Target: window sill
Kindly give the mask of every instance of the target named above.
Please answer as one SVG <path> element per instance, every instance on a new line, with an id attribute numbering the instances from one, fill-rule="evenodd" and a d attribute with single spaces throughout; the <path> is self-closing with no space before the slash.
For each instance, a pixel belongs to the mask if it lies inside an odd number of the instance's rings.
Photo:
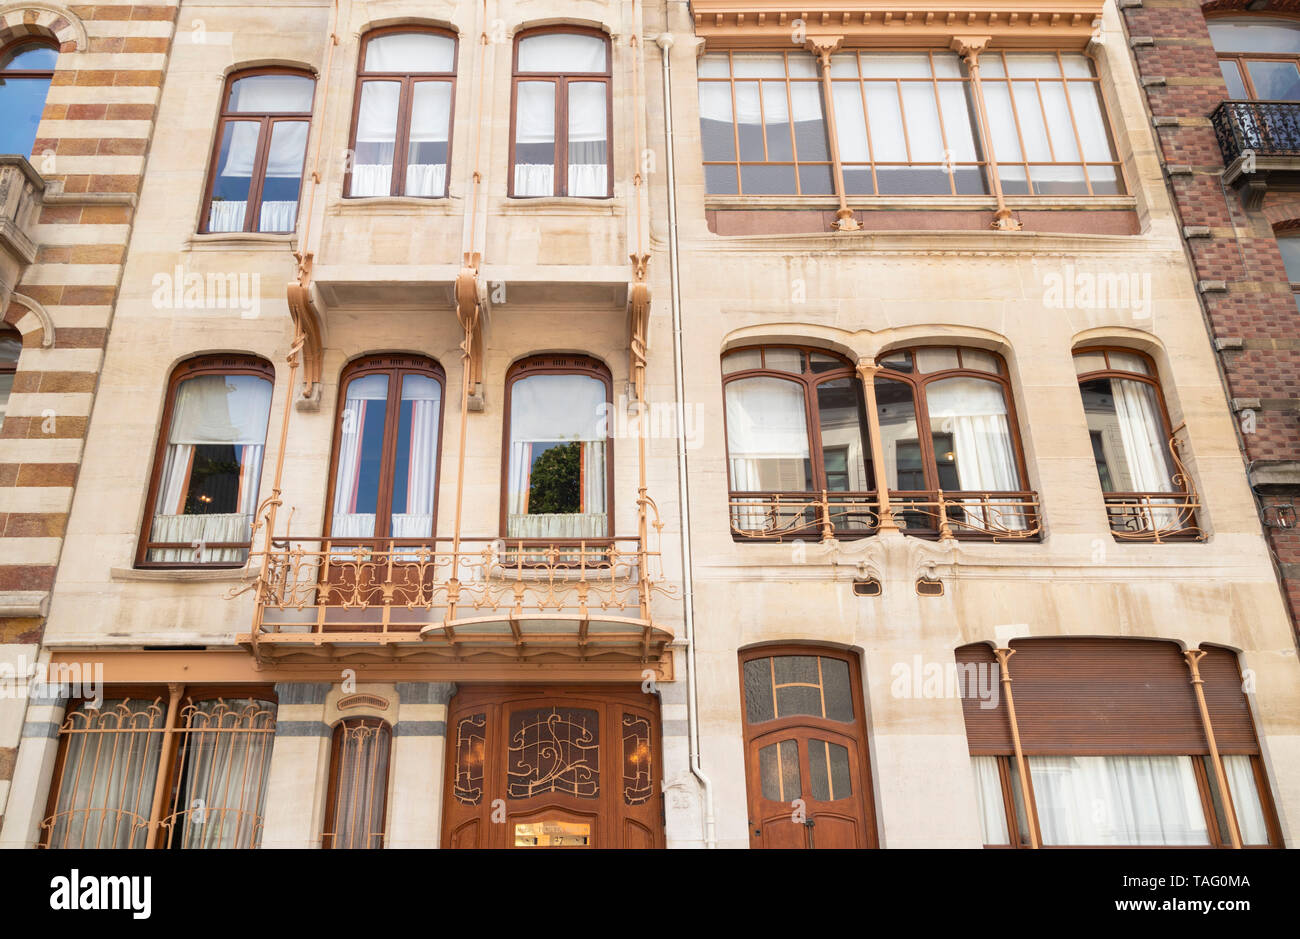
<path id="1" fill-rule="evenodd" d="M 330 215 L 359 215 L 366 216 L 393 215 L 397 216 L 430 214 L 439 215 L 454 215 L 463 211 L 463 198 L 447 196 L 434 198 L 406 196 L 378 196 L 374 197 L 343 197 L 330 204 Z"/>
<path id="2" fill-rule="evenodd" d="M 922 196 L 860 196 L 848 198 L 848 206 L 856 211 L 891 210 L 997 210 L 996 199 L 991 196 Z M 712 195 L 704 197 L 705 210 L 781 209 L 786 210 L 836 210 L 840 204 L 835 196 L 817 196 Z M 1073 209 L 1078 210 L 1107 209 L 1132 209 L 1136 207 L 1135 196 L 1061 196 L 1007 197 L 1007 207 L 1017 210 Z"/>
<path id="3" fill-rule="evenodd" d="M 236 568 L 226 568 L 206 569 L 198 567 L 190 568 L 131 568 L 115 567 L 110 570 L 110 578 L 115 581 L 123 582 L 132 581 L 189 583 L 224 582 L 236 582 L 244 580 L 252 574 L 247 566 Z"/>
<path id="4" fill-rule="evenodd" d="M 280 233 L 245 232 L 195 233 L 188 238 L 184 245 L 184 250 L 224 250 L 279 251 L 286 249 L 292 251 L 295 247 L 296 232 Z"/>
<path id="5" fill-rule="evenodd" d="M 503 214 L 529 215 L 538 214 L 566 214 L 582 216 L 623 216 L 625 212 L 623 201 L 620 197 L 569 197 L 526 197 L 518 198 L 508 197 L 498 201 L 497 208 Z"/>

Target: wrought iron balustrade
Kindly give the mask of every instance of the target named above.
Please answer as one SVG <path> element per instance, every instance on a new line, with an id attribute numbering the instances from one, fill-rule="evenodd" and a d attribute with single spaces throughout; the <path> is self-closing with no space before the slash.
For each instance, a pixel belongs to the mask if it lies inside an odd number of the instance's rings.
<path id="1" fill-rule="evenodd" d="M 1211 121 L 1226 163 L 1230 164 L 1244 155 L 1253 155 L 1257 157 L 1300 157 L 1300 101 L 1223 101 L 1212 114 Z"/>

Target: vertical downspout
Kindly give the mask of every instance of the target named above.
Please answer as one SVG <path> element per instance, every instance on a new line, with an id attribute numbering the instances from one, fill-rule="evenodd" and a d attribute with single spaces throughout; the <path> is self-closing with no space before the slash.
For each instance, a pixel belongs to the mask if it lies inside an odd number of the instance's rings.
<path id="1" fill-rule="evenodd" d="M 176 683 L 168 684 L 169 700 L 165 719 L 164 732 L 156 779 L 150 818 L 147 831 L 145 849 L 152 849 L 156 847 L 159 837 L 163 810 L 171 775 L 169 765 L 173 758 L 176 738 L 175 726 L 180 700 L 184 686 Z"/>
<path id="2" fill-rule="evenodd" d="M 1014 705 L 1008 663 L 1009 656 L 1015 654 L 1015 650 L 1007 648 L 1000 648 L 993 651 L 999 663 L 1004 696 L 1007 702 L 1009 719 L 1018 771 L 1018 783 L 1024 808 L 1031 848 L 1038 849 L 1041 845 L 1035 807 L 1030 797 L 1027 770 Z"/>
<path id="3" fill-rule="evenodd" d="M 1204 682 L 1199 672 L 1199 662 L 1207 653 L 1201 650 L 1185 650 L 1184 655 L 1191 674 L 1190 681 L 1194 690 L 1201 720 L 1224 809 L 1224 814 L 1228 825 L 1230 840 L 1234 849 L 1242 848 L 1242 840 L 1236 815 L 1221 758 L 1212 726 L 1203 689 Z"/>
<path id="4" fill-rule="evenodd" d="M 662 64 L 666 160 L 666 179 L 671 290 L 670 295 L 675 373 L 674 379 L 681 530 L 684 623 L 686 647 L 688 711 L 688 743 L 691 771 L 703 788 L 705 840 L 706 847 L 715 848 L 717 843 L 711 779 L 702 770 L 700 753 L 698 703 L 698 674 L 694 634 L 693 586 L 688 465 L 684 432 L 685 425 L 684 376 L 678 234 L 676 204 L 670 52 L 674 44 L 674 37 L 665 31 L 655 39 L 662 52 Z"/>

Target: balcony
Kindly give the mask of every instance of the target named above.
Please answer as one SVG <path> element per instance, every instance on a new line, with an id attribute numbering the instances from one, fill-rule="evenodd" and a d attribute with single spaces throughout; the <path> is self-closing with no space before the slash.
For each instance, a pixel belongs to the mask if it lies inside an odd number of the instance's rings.
<path id="1" fill-rule="evenodd" d="M 729 510 L 733 538 L 740 541 L 848 540 L 874 534 L 880 529 L 883 510 L 877 493 L 819 493 L 730 493 Z M 982 541 L 1034 541 L 1040 536 L 1039 504 L 1035 492 L 890 492 L 887 513 L 894 525 L 905 534 L 928 538 Z"/>
<path id="2" fill-rule="evenodd" d="M 1202 541 L 1207 537 L 1197 523 L 1196 512 L 1200 505 L 1194 493 L 1105 493 L 1105 505 L 1109 525 L 1116 540 L 1126 542 Z"/>
<path id="3" fill-rule="evenodd" d="M 13 290 L 28 265 L 34 261 L 37 247 L 33 235 L 45 188 L 45 182 L 25 158 L 15 155 L 0 155 L 0 313 L 7 309 Z"/>
<path id="4" fill-rule="evenodd" d="M 1268 188 L 1293 189 L 1300 185 L 1300 101 L 1225 101 L 1220 104 L 1210 116 L 1226 166 L 1224 180 L 1241 190 L 1246 207 L 1251 210 L 1258 209 Z"/>

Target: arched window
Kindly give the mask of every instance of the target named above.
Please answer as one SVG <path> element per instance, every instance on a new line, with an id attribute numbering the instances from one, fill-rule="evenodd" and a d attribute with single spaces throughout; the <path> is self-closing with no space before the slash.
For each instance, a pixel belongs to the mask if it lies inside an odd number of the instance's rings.
<path id="1" fill-rule="evenodd" d="M 1251 99 L 1265 101 L 1283 101 L 1300 100 L 1300 21 L 1261 17 L 1212 18 L 1207 25 L 1231 99 Z"/>
<path id="2" fill-rule="evenodd" d="M 1092 450 L 1106 503 L 1110 526 L 1117 537 L 1144 540 L 1178 533 L 1195 534 L 1193 515 L 1185 500 L 1161 494 L 1185 493 L 1185 478 L 1177 468 L 1171 450 L 1172 433 L 1152 362 L 1147 356 L 1129 349 L 1092 347 L 1076 350 L 1074 354 Z"/>
<path id="3" fill-rule="evenodd" d="M 587 356 L 537 356 L 515 363 L 507 374 L 505 443 L 506 447 L 503 526 L 505 537 L 574 540 L 611 537 L 613 460 L 608 418 L 612 408 L 612 387 L 608 368 Z"/>
<path id="4" fill-rule="evenodd" d="M 234 73 L 227 79 L 211 165 L 202 232 L 292 232 L 295 227 L 316 80 L 308 73 L 282 69 L 257 69 Z"/>
<path id="5" fill-rule="evenodd" d="M 778 848 L 874 848 L 876 841 L 857 657 L 821 648 L 783 648 L 765 648 L 741 654 L 741 678 L 744 702 L 747 781 L 751 847 Z M 807 825 L 794 822 L 792 805 L 802 799 Z"/>
<path id="6" fill-rule="evenodd" d="M 384 355 L 353 361 L 344 372 L 336 428 L 328 530 L 332 538 L 358 538 L 431 539 L 434 531 L 444 375 L 437 363 L 420 356 Z"/>
<path id="7" fill-rule="evenodd" d="M 22 342 L 20 333 L 11 326 L 3 325 L 0 329 L 0 427 L 2 427 L 15 380 L 17 364 L 21 351 Z"/>
<path id="8" fill-rule="evenodd" d="M 514 44 L 514 92 L 510 197 L 560 196 L 609 197 L 613 195 L 610 163 L 612 110 L 610 45 L 608 36 L 598 31 L 571 27 L 562 29 L 547 28 L 522 34 Z"/>
<path id="9" fill-rule="evenodd" d="M 206 356 L 183 363 L 174 371 L 168 390 L 149 492 L 138 561 L 141 566 L 242 565 L 247 558 L 253 517 L 257 504 L 272 391 L 272 367 L 263 360 L 246 356 Z"/>
<path id="10" fill-rule="evenodd" d="M 856 370 L 847 360 L 820 350 L 776 346 L 739 348 L 722 357 L 732 529 L 735 535 L 749 537 L 805 536 L 820 523 L 816 509 L 807 506 L 809 494 L 854 494 L 866 498 L 874 489 L 865 406 Z M 832 512 L 834 526 L 844 533 L 861 532 L 873 526 L 869 520 L 848 508 Z"/>
<path id="11" fill-rule="evenodd" d="M 969 503 L 970 508 L 946 508 L 948 523 L 978 531 L 1024 531 L 1034 527 L 1032 508 L 1022 503 L 1025 475 L 1006 366 L 1001 357 L 993 352 L 965 347 L 924 347 L 891 351 L 878 358 L 875 390 L 887 484 L 903 510 L 896 519 L 906 529 L 933 530 L 936 523 L 933 513 L 923 509 L 907 511 L 907 503 L 928 503 L 935 492 L 942 491 L 946 500 Z"/>
<path id="12" fill-rule="evenodd" d="M 12 153 L 27 157 L 31 154 L 58 56 L 58 47 L 44 40 L 22 39 L 0 52 L 0 114 L 4 115 L 4 120 L 0 122 L 0 153 Z"/>
<path id="13" fill-rule="evenodd" d="M 348 192 L 351 197 L 388 196 L 442 197 L 446 194 L 457 50 L 455 36 L 441 31 L 396 27 L 372 31 L 362 40 L 353 118 L 352 157 Z"/>
<path id="14" fill-rule="evenodd" d="M 392 732 L 388 723 L 375 718 L 346 718 L 337 724 L 333 732 L 327 806 L 322 847 L 346 849 L 383 848 L 385 838 L 389 763 Z"/>

